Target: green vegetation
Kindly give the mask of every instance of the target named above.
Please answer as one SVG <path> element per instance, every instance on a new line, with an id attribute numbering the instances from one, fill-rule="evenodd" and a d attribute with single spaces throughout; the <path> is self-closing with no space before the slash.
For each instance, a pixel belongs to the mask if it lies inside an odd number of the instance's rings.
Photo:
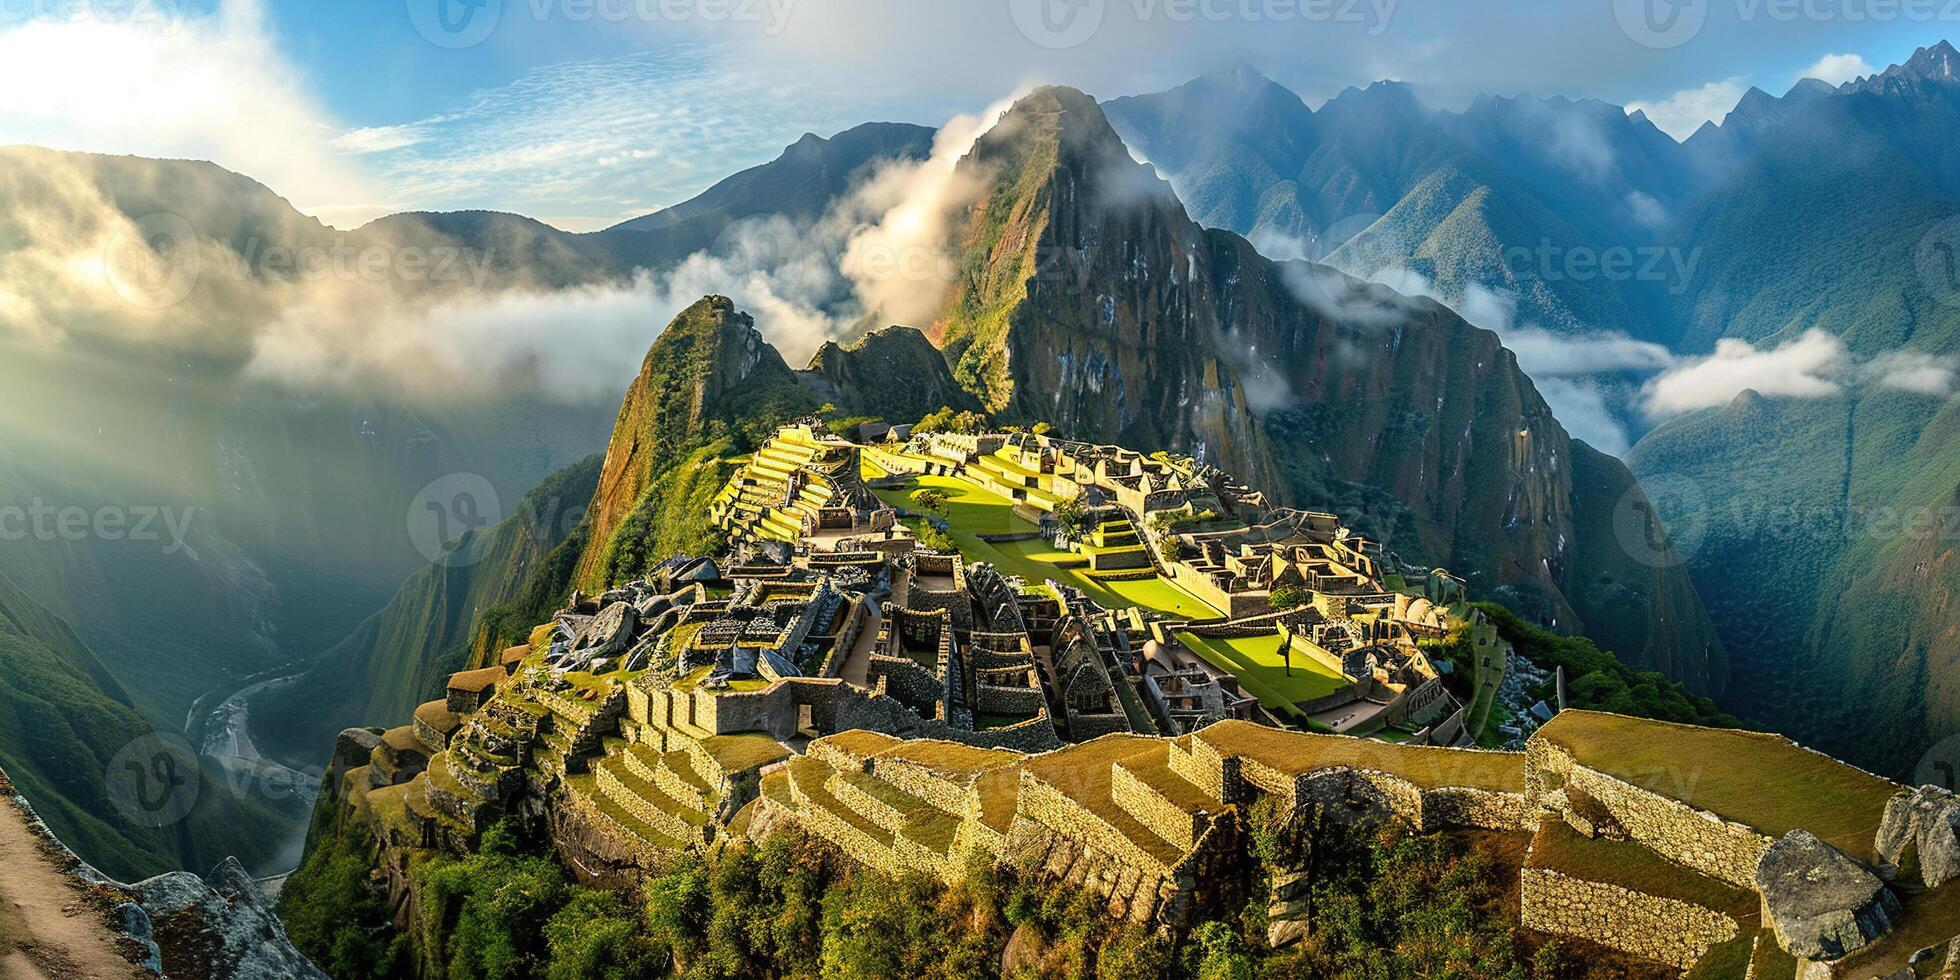
<path id="1" fill-rule="evenodd" d="M 111 766 L 164 764 L 144 751 L 133 760 L 117 756 L 126 746 L 141 749 L 158 734 L 143 720 L 91 649 L 65 624 L 0 575 L 0 767 L 66 845 L 108 873 L 130 881 L 182 867 L 205 869 L 233 853 L 252 866 L 271 857 L 276 845 L 250 829 L 279 819 L 261 805 L 225 791 L 222 775 L 193 767 L 188 752 L 170 754 L 185 764 L 177 778 L 199 785 L 172 789 L 145 782 L 137 792 L 197 792 L 197 803 L 183 824 L 156 829 L 122 817 L 109 794 Z"/>
<path id="2" fill-rule="evenodd" d="M 1291 651 L 1290 657 L 1281 656 L 1281 636 L 1276 630 L 1273 634 L 1228 639 L 1200 637 L 1190 633 L 1178 633 L 1177 639 L 1208 662 L 1238 678 L 1241 685 L 1269 708 L 1300 718 L 1306 717 L 1296 705 L 1332 694 L 1348 685 L 1347 679 L 1312 656 L 1289 637 L 1286 642 Z"/>
<path id="3" fill-rule="evenodd" d="M 722 551 L 726 534 L 708 519 L 710 502 L 734 472 L 732 439 L 723 437 L 692 452 L 652 481 L 609 541 L 602 560 L 603 579 L 608 585 L 643 577 L 650 568 L 674 555 L 713 555 Z"/>
<path id="4" fill-rule="evenodd" d="M 355 822 L 344 831 L 335 831 L 333 808 L 324 805 L 316 809 L 303 863 L 288 877 L 280 893 L 278 913 L 292 943 L 332 977 L 380 977 L 405 975 L 409 954 L 407 938 L 393 933 L 389 908 L 370 877 L 375 843 L 364 827 Z"/>
<path id="5" fill-rule="evenodd" d="M 1182 619 L 1215 619 L 1219 612 L 1160 576 L 1136 581 L 1099 581 L 1084 573 L 1081 556 L 1054 550 L 1046 540 L 988 543 L 978 535 L 1034 533 L 1039 527 L 1014 513 L 1012 501 L 955 477 L 923 476 L 909 479 L 902 489 L 875 491 L 887 504 L 911 510 L 917 505 L 910 494 L 926 487 L 945 494 L 946 539 L 941 539 L 923 523 L 915 521 L 911 526 L 929 546 L 938 547 L 950 543 L 969 561 L 989 561 L 1007 575 L 1019 575 L 1033 587 L 1051 578 L 1081 589 L 1093 599 L 1111 608 L 1140 607 Z"/>
<path id="6" fill-rule="evenodd" d="M 1468 841 L 1436 835 L 1408 835 L 1392 830 L 1373 840 L 1356 832 L 1323 831 L 1314 848 L 1313 929 L 1305 940 L 1268 963 L 1264 976 L 1373 977 L 1514 977 L 1564 975 L 1556 956 L 1543 963 L 1535 961 L 1510 923 L 1516 921 L 1514 901 L 1507 893 L 1512 870 L 1500 863 L 1501 854 Z"/>
<path id="7" fill-rule="evenodd" d="M 1269 607 L 1277 611 L 1291 610 L 1309 604 L 1312 600 L 1312 592 L 1303 586 L 1291 585 L 1284 585 L 1271 590 L 1269 598 Z"/>
<path id="8" fill-rule="evenodd" d="M 524 640 L 529 630 L 563 602 L 586 538 L 582 515 L 597 483 L 602 458 L 595 455 L 544 480 L 520 501 L 516 513 L 493 528 L 469 538 L 449 563 L 432 564 L 408 577 L 388 604 L 314 662 L 298 682 L 264 693 L 252 712 L 253 732 L 263 748 L 281 757 L 312 765 L 340 729 L 381 720 L 405 720 L 417 705 L 439 695 L 448 676 Z"/>
<path id="9" fill-rule="evenodd" d="M 1533 840 L 1528 866 L 1550 869 L 1581 880 L 1607 883 L 1642 893 L 1691 903 L 1745 920 L 1760 907 L 1755 893 L 1694 872 L 1660 857 L 1651 849 L 1636 842 L 1586 838 L 1573 830 L 1560 818 L 1546 818 Z"/>
<path id="10" fill-rule="evenodd" d="M 1511 643 L 1516 652 L 1547 671 L 1562 667 L 1565 671 L 1568 707 L 1597 709 L 1623 715 L 1716 727 L 1736 727 L 1738 720 L 1718 710 L 1711 700 L 1689 694 L 1683 687 L 1658 673 L 1634 670 L 1587 638 L 1563 636 L 1530 625 L 1501 604 L 1485 603 L 1477 607 L 1491 620 L 1504 640 Z M 1474 664 L 1457 658 L 1468 656 L 1467 647 L 1448 654 L 1460 677 L 1474 677 Z"/>
<path id="11" fill-rule="evenodd" d="M 1942 559 L 1955 536 L 1953 489 L 1960 481 L 1960 404 L 1880 387 L 1838 397 L 1772 400 L 1745 393 L 1727 406 L 1682 417 L 1651 433 L 1629 457 L 1629 464 L 1649 483 L 1698 491 L 1656 495 L 1657 512 L 1669 527 L 1693 532 L 1695 547 L 1685 556 L 1736 665 L 1721 703 L 1750 720 L 1887 775 L 1907 776 L 1927 746 L 1960 727 L 1960 688 L 1947 681 L 1949 639 L 1960 625 L 1960 606 L 1946 601 L 1952 587 Z M 1926 302 L 1918 309 L 1950 320 L 1955 308 Z M 1888 328 L 1932 323 L 1923 315 L 1885 323 Z"/>
<path id="12" fill-rule="evenodd" d="M 986 416 L 970 410 L 955 411 L 952 407 L 944 407 L 923 417 L 911 430 L 916 434 L 943 432 L 969 434 L 985 432 L 989 426 Z"/>
<path id="13" fill-rule="evenodd" d="M 1494 836 L 1367 835 L 1330 829 L 1315 850 L 1315 928 L 1306 941 L 1277 954 L 1264 949 L 1265 891 L 1249 881 L 1228 904 L 1239 912 L 1180 934 L 1112 918 L 1090 894 L 1004 868 L 977 866 L 955 887 L 918 875 L 895 877 L 865 868 L 816 838 L 791 830 L 751 844 L 680 858 L 632 895 L 596 891 L 570 883 L 555 863 L 519 846 L 510 826 L 486 832 L 483 853 L 463 860 L 436 859 L 412 872 L 421 914 L 413 937 L 424 974 L 451 978 L 578 977 L 984 977 L 1159 978 L 1469 976 L 1566 978 L 1589 975 L 1584 962 L 1535 952 L 1518 930 L 1507 878 L 1515 875 L 1515 847 Z M 374 925 L 377 909 L 354 876 L 335 878 L 335 890 L 321 890 L 311 861 L 300 886 L 309 900 L 349 901 L 343 915 L 317 914 L 293 934 L 303 949 L 355 976 L 368 964 L 400 963 L 401 942 Z M 1627 962 L 1599 956 L 1593 971 L 1625 969 Z M 345 943 L 346 958 L 335 958 L 334 942 Z"/>

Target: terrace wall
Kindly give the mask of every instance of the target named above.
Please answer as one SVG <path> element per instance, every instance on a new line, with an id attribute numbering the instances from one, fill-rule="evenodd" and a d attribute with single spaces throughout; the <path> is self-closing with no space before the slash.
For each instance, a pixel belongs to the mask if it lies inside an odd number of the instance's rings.
<path id="1" fill-rule="evenodd" d="M 1528 741 L 1526 752 L 1528 791 L 1535 801 L 1550 801 L 1555 790 L 1581 793 L 1598 803 L 1629 837 L 1670 860 L 1741 888 L 1753 890 L 1756 865 L 1773 840 L 1748 827 L 1578 764 L 1571 755 L 1540 736 Z"/>
<path id="2" fill-rule="evenodd" d="M 1609 884 L 1574 878 L 1549 869 L 1529 868 L 1522 869 L 1521 919 L 1523 927 L 1557 935 L 1571 936 L 1687 970 L 1692 968 L 1713 947 L 1739 936 L 1739 926 L 1730 916 L 1691 903 L 1649 895 Z"/>

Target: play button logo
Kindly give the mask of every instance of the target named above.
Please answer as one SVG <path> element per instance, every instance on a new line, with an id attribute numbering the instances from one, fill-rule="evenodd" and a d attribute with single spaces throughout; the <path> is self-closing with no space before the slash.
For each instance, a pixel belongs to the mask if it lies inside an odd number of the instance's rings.
<path id="1" fill-rule="evenodd" d="M 1102 25 L 1105 13 L 1105 0 L 1011 0 L 1010 7 L 1016 26 L 1027 39 L 1041 47 L 1058 50 L 1078 47 L 1095 35 Z"/>
<path id="2" fill-rule="evenodd" d="M 406 0 L 409 17 L 417 32 L 431 43 L 443 48 L 458 49 L 472 47 L 488 39 L 496 29 L 501 19 L 503 0 Z"/>

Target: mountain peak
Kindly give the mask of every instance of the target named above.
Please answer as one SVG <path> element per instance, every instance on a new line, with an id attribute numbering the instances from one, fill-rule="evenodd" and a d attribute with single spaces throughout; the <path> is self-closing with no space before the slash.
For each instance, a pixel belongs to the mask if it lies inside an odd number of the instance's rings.
<path id="1" fill-rule="evenodd" d="M 1923 90 L 1925 86 L 1960 82 L 1960 53 L 1948 42 L 1943 40 L 1931 46 L 1919 48 L 1904 64 L 1890 66 L 1881 73 L 1845 83 L 1838 91 L 1845 93 L 1896 94 L 1911 94 Z"/>

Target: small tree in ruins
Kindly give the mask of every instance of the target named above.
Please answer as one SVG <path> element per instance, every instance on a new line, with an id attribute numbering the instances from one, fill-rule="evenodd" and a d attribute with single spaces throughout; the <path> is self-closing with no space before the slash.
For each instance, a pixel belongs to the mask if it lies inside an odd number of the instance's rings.
<path id="1" fill-rule="evenodd" d="M 928 512 L 944 517 L 946 516 L 949 496 L 943 491 L 935 489 L 922 489 L 914 492 L 911 496 L 913 501 L 921 508 Z"/>
<path id="2" fill-rule="evenodd" d="M 1071 538 L 1086 533 L 1090 512 L 1088 503 L 1084 496 L 1078 496 L 1058 501 L 1052 512 L 1059 526 L 1067 532 Z"/>
<path id="3" fill-rule="evenodd" d="M 1301 585 L 1282 585 L 1271 590 L 1269 597 L 1269 607 L 1277 611 L 1284 611 L 1294 609 L 1309 604 L 1312 600 L 1312 593 Z"/>

